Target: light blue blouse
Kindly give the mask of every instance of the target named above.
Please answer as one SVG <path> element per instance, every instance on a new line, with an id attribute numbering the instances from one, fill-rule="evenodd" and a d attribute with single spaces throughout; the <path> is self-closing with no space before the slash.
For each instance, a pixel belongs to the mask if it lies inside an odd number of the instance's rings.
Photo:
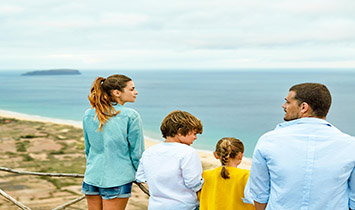
<path id="1" fill-rule="evenodd" d="M 99 122 L 97 118 L 95 120 L 95 109 L 87 109 L 83 118 L 83 127 L 85 142 L 85 152 L 87 160 L 84 181 L 88 184 L 103 188 L 118 186 L 126 184 L 135 180 L 135 175 L 139 164 L 139 160 L 141 157 L 144 150 L 144 142 L 142 124 L 140 116 L 135 110 L 119 105 L 114 106 L 115 110 L 120 110 L 120 113 L 114 117 L 110 118 L 103 126 L 103 131 L 98 130 L 99 126 Z"/>
<path id="2" fill-rule="evenodd" d="M 251 198 L 260 203 L 268 203 L 266 210 L 278 210 L 282 209 L 295 210 L 309 210 L 313 209 L 332 210 L 344 210 L 355 209 L 355 138 L 343 133 L 326 121 L 318 118 L 303 118 L 279 124 L 276 129 L 263 135 L 259 140 L 255 148 L 249 180 L 245 193 L 250 193 Z"/>

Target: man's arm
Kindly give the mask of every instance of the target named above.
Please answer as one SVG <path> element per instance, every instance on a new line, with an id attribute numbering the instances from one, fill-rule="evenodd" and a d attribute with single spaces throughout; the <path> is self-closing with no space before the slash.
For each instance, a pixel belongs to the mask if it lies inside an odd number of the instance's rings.
<path id="1" fill-rule="evenodd" d="M 248 200 L 251 200 L 258 204 L 263 204 L 264 208 L 258 208 L 261 209 L 265 209 L 266 205 L 269 201 L 270 189 L 270 175 L 268 167 L 266 158 L 264 158 L 264 155 L 262 151 L 262 140 L 260 137 L 258 144 L 257 144 L 254 152 L 250 174 L 249 179 L 247 185 L 250 185 L 247 187 L 245 187 L 245 191 L 244 193 Z"/>
<path id="2" fill-rule="evenodd" d="M 349 210 L 354 210 L 355 208 L 355 167 L 354 167 L 350 175 L 348 182 L 349 198 Z"/>
<path id="3" fill-rule="evenodd" d="M 265 210 L 267 205 L 267 203 L 259 203 L 255 201 L 254 200 L 255 208 L 257 210 Z"/>

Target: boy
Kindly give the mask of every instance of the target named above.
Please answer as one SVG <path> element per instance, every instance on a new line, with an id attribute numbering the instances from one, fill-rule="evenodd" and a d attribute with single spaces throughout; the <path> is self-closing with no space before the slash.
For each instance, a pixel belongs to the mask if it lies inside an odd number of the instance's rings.
<path id="1" fill-rule="evenodd" d="M 201 189 L 203 183 L 202 174 L 202 167 L 200 159 L 195 149 L 189 147 L 197 138 L 196 134 L 201 134 L 203 129 L 202 123 L 196 117 L 189 113 L 184 111 L 173 111 L 164 118 L 160 128 L 165 141 L 151 147 L 144 152 L 140 162 L 136 176 L 137 182 L 147 182 L 149 188 L 150 194 L 148 210 L 191 210 L 198 209 L 199 204 L 196 193 Z"/>

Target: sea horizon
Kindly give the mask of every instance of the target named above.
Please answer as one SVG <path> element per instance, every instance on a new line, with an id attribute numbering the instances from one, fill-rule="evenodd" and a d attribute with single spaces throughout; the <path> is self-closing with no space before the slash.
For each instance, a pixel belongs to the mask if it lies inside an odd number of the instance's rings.
<path id="1" fill-rule="evenodd" d="M 355 71 L 344 71 L 298 70 L 290 70 L 281 71 L 277 70 L 260 71 L 134 71 L 130 70 L 120 71 L 81 71 L 82 75 L 42 76 L 19 76 L 28 71 L 0 71 L 0 76 L 2 80 L 0 96 L 0 110 L 26 114 L 40 118 L 56 119 L 79 124 L 86 109 L 91 108 L 87 98 L 92 83 L 97 76 L 106 77 L 115 73 L 125 74 L 132 78 L 139 93 L 135 103 L 126 103 L 125 106 L 135 109 L 142 117 L 145 137 L 158 142 L 163 140 L 160 133 L 160 123 L 167 114 L 174 110 L 183 110 L 191 113 L 200 119 L 204 126 L 204 130 L 192 146 L 198 150 L 211 152 L 220 138 L 229 136 L 241 139 L 245 143 L 245 157 L 252 157 L 253 151 L 259 137 L 265 133 L 275 128 L 277 124 L 283 122 L 284 111 L 281 107 L 290 87 L 295 84 L 306 82 L 318 82 L 327 85 L 333 97 L 333 103 L 328 115 L 327 120 L 341 130 L 351 135 L 355 135 L 354 126 L 355 108 L 351 105 L 355 103 L 355 98 L 351 97 L 355 91 Z"/>

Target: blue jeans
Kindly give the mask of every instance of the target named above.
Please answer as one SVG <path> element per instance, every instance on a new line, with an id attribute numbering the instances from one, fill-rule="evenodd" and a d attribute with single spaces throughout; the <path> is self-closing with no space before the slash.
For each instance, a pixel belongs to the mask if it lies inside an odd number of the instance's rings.
<path id="1" fill-rule="evenodd" d="M 97 187 L 83 182 L 82 188 L 81 192 L 85 194 L 86 195 L 99 195 L 105 200 L 117 198 L 126 198 L 131 197 L 132 182 L 124 185 L 114 187 L 106 188 Z"/>

